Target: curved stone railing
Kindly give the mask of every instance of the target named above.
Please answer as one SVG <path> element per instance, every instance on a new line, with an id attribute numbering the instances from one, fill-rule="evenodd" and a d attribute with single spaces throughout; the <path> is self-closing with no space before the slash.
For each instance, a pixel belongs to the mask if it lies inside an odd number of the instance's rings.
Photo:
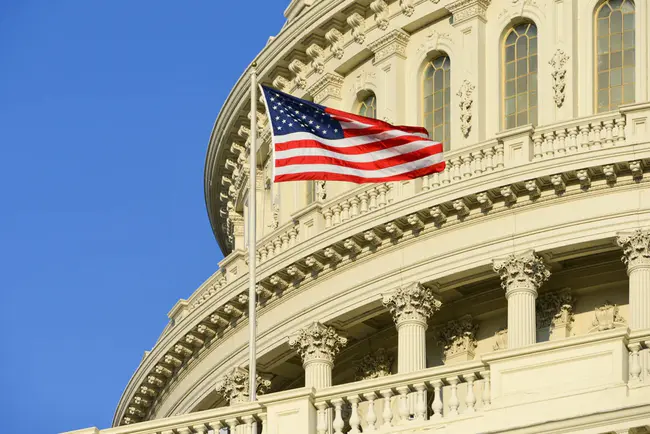
<path id="1" fill-rule="evenodd" d="M 299 226 L 292 221 L 279 228 L 259 241 L 257 245 L 257 260 L 258 264 L 261 264 L 296 245 L 299 240 L 298 238 L 299 232 Z"/>

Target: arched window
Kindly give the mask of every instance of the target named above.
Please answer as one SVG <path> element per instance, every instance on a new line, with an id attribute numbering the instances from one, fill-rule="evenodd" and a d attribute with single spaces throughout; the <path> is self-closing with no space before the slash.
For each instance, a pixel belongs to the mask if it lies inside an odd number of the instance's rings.
<path id="1" fill-rule="evenodd" d="M 597 112 L 604 112 L 616 109 L 619 105 L 634 102 L 635 74 L 635 6 L 631 0 L 607 0 L 602 3 L 595 13 L 596 38 L 595 43 L 595 54 L 597 58 L 595 95 L 596 99 Z"/>
<path id="2" fill-rule="evenodd" d="M 359 104 L 358 113 L 359 115 L 371 118 L 376 118 L 377 113 L 376 110 L 376 97 L 374 93 L 371 92 L 364 97 Z"/>
<path id="3" fill-rule="evenodd" d="M 529 22 L 516 25 L 506 32 L 503 45 L 503 125 L 506 130 L 531 123 L 536 125 L 538 108 L 537 97 L 537 73 L 538 69 L 537 30 L 535 24 Z"/>
<path id="4" fill-rule="evenodd" d="M 422 100 L 424 126 L 429 132 L 432 139 L 443 143 L 443 149 L 448 151 L 450 144 L 451 131 L 450 126 L 450 101 L 451 97 L 450 84 L 450 58 L 444 54 L 429 61 L 424 70 Z"/>

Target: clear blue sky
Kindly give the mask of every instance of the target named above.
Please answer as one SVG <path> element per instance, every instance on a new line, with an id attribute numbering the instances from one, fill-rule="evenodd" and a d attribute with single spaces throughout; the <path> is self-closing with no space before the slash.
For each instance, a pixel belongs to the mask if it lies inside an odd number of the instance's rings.
<path id="1" fill-rule="evenodd" d="M 203 198 L 203 170 L 206 147 L 213 122 L 232 85 L 269 37 L 279 32 L 288 0 L 111 0 L 0 0 L 0 336 L 0 433 L 51 434 L 90 426 L 109 427 L 120 395 L 145 351 L 151 348 L 167 322 L 167 313 L 179 298 L 186 298 L 216 269 L 221 255 L 210 229 Z"/>

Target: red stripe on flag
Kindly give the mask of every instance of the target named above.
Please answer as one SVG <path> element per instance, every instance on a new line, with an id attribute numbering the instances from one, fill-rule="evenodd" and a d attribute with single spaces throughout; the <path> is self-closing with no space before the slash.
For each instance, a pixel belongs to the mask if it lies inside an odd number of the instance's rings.
<path id="1" fill-rule="evenodd" d="M 316 140 L 298 140 L 282 143 L 275 143 L 275 151 L 284 151 L 293 149 L 308 148 L 315 148 L 327 150 L 341 154 L 350 155 L 354 155 L 363 154 L 375 151 L 384 150 L 414 142 L 428 140 L 418 136 L 403 136 L 356 146 L 342 147 L 337 147 L 324 144 Z M 440 146 L 439 152 L 442 152 L 442 144 L 436 142 L 432 142 Z"/>
<path id="2" fill-rule="evenodd" d="M 334 118 L 340 121 L 355 121 L 379 127 L 383 127 L 386 129 L 394 129 L 414 133 L 429 134 L 427 130 L 423 127 L 405 126 L 396 126 L 380 120 L 375 119 L 353 114 L 330 108 L 326 108 L 325 111 L 330 114 L 334 115 Z"/>

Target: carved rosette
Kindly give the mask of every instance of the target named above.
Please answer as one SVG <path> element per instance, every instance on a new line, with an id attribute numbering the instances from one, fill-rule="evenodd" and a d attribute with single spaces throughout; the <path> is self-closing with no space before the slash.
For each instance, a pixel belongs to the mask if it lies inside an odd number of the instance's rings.
<path id="1" fill-rule="evenodd" d="M 431 291 L 426 288 L 419 283 L 414 283 L 408 286 L 399 288 L 395 292 L 383 295 L 383 305 L 388 308 L 395 322 L 398 327 L 401 323 L 409 321 L 426 322 L 431 315 L 439 310 L 442 304 L 434 295 Z"/>
<path id="2" fill-rule="evenodd" d="M 536 299 L 536 314 L 537 328 L 554 328 L 569 325 L 574 320 L 573 315 L 573 307 L 574 301 L 571 295 L 567 290 L 562 292 L 546 293 Z"/>
<path id="3" fill-rule="evenodd" d="M 453 360 L 460 360 L 466 361 L 474 359 L 474 351 L 477 346 L 476 335 L 478 330 L 478 326 L 469 315 L 456 320 L 449 321 L 438 333 L 438 342 L 443 348 L 443 361 L 450 362 Z"/>
<path id="4" fill-rule="evenodd" d="M 297 335 L 289 339 L 289 345 L 296 350 L 302 359 L 304 364 L 314 361 L 324 361 L 332 364 L 336 356 L 347 343 L 347 338 L 341 336 L 337 330 L 332 327 L 324 325 L 318 322 L 314 322 L 313 324 L 299 331 Z"/>
<path id="5" fill-rule="evenodd" d="M 468 137 L 471 130 L 472 120 L 472 111 L 473 99 L 472 95 L 475 87 L 471 82 L 465 79 L 456 95 L 459 97 L 460 117 L 460 127 L 462 132 L 465 137 Z"/>
<path id="6" fill-rule="evenodd" d="M 552 68 L 553 87 L 554 93 L 554 99 L 557 107 L 559 108 L 563 105 L 565 98 L 566 76 L 567 70 L 565 66 L 570 57 L 562 50 L 558 48 L 549 62 L 549 64 Z"/>
<path id="7" fill-rule="evenodd" d="M 650 267 L 650 231 L 645 231 L 637 229 L 637 230 L 629 232 L 622 232 L 618 234 L 617 241 L 618 245 L 623 249 L 623 254 L 622 259 L 623 263 L 627 265 L 628 269 L 628 275 L 634 268 L 641 267 Z"/>
<path id="8" fill-rule="evenodd" d="M 493 269 L 500 275 L 502 287 L 506 290 L 506 297 L 515 292 L 524 291 L 532 291 L 536 293 L 538 289 L 543 283 L 549 279 L 550 273 L 543 261 L 534 251 L 529 251 L 519 255 L 511 255 L 503 259 L 495 259 L 493 262 Z"/>
<path id="9" fill-rule="evenodd" d="M 248 402 L 250 397 L 249 392 L 249 375 L 248 370 L 237 367 L 223 377 L 216 386 L 216 391 L 227 399 L 230 405 L 234 405 L 239 403 Z M 266 393 L 269 389 L 271 385 L 271 381 L 262 377 L 258 373 L 257 378 L 257 394 L 260 395 Z"/>
<path id="10" fill-rule="evenodd" d="M 390 355 L 382 347 L 379 350 L 365 355 L 359 362 L 356 369 L 355 377 L 355 381 L 357 381 L 383 377 L 391 375 L 391 368 L 395 359 Z"/>

